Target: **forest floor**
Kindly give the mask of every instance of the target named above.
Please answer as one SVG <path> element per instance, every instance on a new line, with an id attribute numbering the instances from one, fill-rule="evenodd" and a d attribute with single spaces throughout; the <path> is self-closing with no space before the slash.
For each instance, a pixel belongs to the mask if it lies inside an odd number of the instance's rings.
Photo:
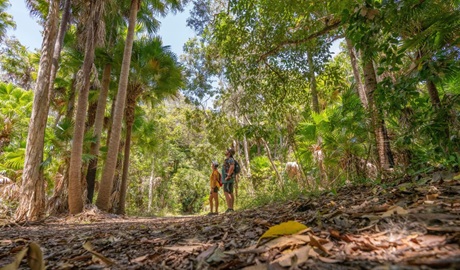
<path id="1" fill-rule="evenodd" d="M 438 172 L 389 185 L 348 186 L 341 189 L 336 194 L 326 193 L 253 209 L 212 216 L 196 216 L 145 218 L 123 217 L 103 213 L 90 209 L 79 215 L 63 218 L 49 218 L 43 222 L 34 224 L 22 224 L 6 223 L 0 227 L 0 269 L 29 269 L 29 265 L 45 263 L 47 269 L 245 269 L 249 270 L 274 269 L 460 269 L 460 174 Z M 296 229 L 300 223 L 309 227 Z M 271 235 L 261 238 L 270 229 Z"/>

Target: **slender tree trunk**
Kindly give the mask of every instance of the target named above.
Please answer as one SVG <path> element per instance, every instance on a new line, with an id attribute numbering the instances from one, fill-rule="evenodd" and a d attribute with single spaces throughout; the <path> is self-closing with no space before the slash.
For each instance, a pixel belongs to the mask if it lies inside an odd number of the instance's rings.
<path id="1" fill-rule="evenodd" d="M 354 77 L 356 82 L 356 86 L 357 92 L 364 107 L 365 108 L 369 107 L 368 106 L 368 102 L 367 98 L 361 78 L 361 76 L 359 71 L 357 57 L 355 51 L 351 42 L 347 37 L 346 40 L 348 51 L 350 56 L 350 60 L 353 72 Z"/>
<path id="2" fill-rule="evenodd" d="M 55 45 L 53 55 L 52 65 L 50 73 L 50 78 L 48 98 L 52 103 L 54 96 L 54 83 L 58 69 L 59 65 L 59 60 L 64 41 L 65 34 L 67 30 L 67 26 L 70 19 L 71 0 L 65 0 L 63 13 Z"/>
<path id="3" fill-rule="evenodd" d="M 246 164 L 246 173 L 249 178 L 251 176 L 250 161 L 248 145 L 248 142 L 246 136 L 244 136 L 243 141 L 243 145 L 245 158 Z"/>
<path id="4" fill-rule="evenodd" d="M 376 141 L 376 146 L 378 154 L 379 166 L 380 170 L 386 170 L 390 168 L 390 164 L 389 153 L 391 153 L 391 149 L 389 149 L 389 141 L 387 144 L 385 141 L 385 129 L 383 120 L 381 116 L 375 103 L 374 97 L 374 93 L 377 88 L 377 83 L 374 66 L 372 60 L 363 60 L 363 70 L 365 82 L 366 92 L 368 103 L 368 108 L 371 115 L 371 121 Z"/>
<path id="5" fill-rule="evenodd" d="M 98 196 L 96 204 L 101 210 L 105 211 L 109 210 L 110 195 L 113 182 L 113 177 L 115 173 L 116 162 L 121 132 L 123 114 L 125 106 L 126 97 L 130 65 L 134 36 L 134 30 L 137 19 L 137 13 L 139 6 L 139 0 L 132 0 L 131 5 L 128 30 L 125 46 L 121 70 L 119 86 L 117 96 L 117 100 L 115 108 L 113 124 L 111 134 L 111 138 L 108 147 L 107 159 L 104 167 Z"/>
<path id="6" fill-rule="evenodd" d="M 262 141 L 267 152 L 267 155 L 274 171 L 275 171 L 278 181 L 278 183 L 283 190 L 284 188 L 283 181 L 281 176 L 279 172 L 274 163 L 271 153 L 270 149 L 267 142 L 266 143 L 265 139 L 261 138 Z"/>
<path id="7" fill-rule="evenodd" d="M 154 160 L 153 158 L 151 168 L 151 172 L 149 180 L 149 184 L 148 201 L 148 212 L 151 213 L 152 209 L 153 195 L 153 191 L 154 173 L 155 171 L 154 166 Z"/>
<path id="8" fill-rule="evenodd" d="M 72 79 L 72 82 L 71 87 L 69 90 L 69 95 L 67 103 L 66 113 L 65 115 L 65 119 L 69 120 L 73 118 L 73 117 L 75 106 L 76 90 L 77 78 L 76 74 L 75 74 Z"/>
<path id="9" fill-rule="evenodd" d="M 20 193 L 21 195 L 18 207 L 15 214 L 16 221 L 31 220 L 39 220 L 44 216 L 45 206 L 45 186 L 43 172 L 41 165 L 43 160 L 44 140 L 45 131 L 47 120 L 49 104 L 48 94 L 49 90 L 49 82 L 55 41 L 56 42 L 59 17 L 59 0 L 50 0 L 49 11 L 46 25 L 43 36 L 44 36 L 38 73 L 31 116 L 29 125 L 22 182 Z"/>
<path id="10" fill-rule="evenodd" d="M 317 91 L 317 86 L 315 72 L 312 52 L 308 52 L 307 55 L 309 70 L 310 87 L 311 91 L 312 99 L 312 106 L 313 110 L 316 114 L 320 112 L 318 96 Z"/>
<path id="11" fill-rule="evenodd" d="M 89 163 L 86 177 L 87 185 L 87 199 L 88 203 L 92 203 L 94 192 L 95 181 L 97 172 L 98 157 L 99 153 L 100 141 L 104 122 L 104 118 L 107 100 L 110 81 L 111 70 L 112 68 L 111 64 L 106 64 L 104 68 L 102 82 L 102 86 L 101 91 L 98 98 L 96 114 L 94 128 L 94 133 L 95 141 L 91 145 L 90 154 L 94 156 Z"/>
<path id="12" fill-rule="evenodd" d="M 125 205 L 128 183 L 129 166 L 130 152 L 131 141 L 132 129 L 134 121 L 135 115 L 136 100 L 139 93 L 138 88 L 134 87 L 129 87 L 127 101 L 127 107 L 125 111 L 126 131 L 126 135 L 123 166 L 120 193 L 120 200 L 118 209 L 117 214 L 125 214 Z"/>
<path id="13" fill-rule="evenodd" d="M 83 206 L 81 175 L 83 147 L 85 125 L 85 120 L 87 111 L 90 82 L 90 76 L 95 54 L 95 34 L 97 30 L 102 3 L 98 2 L 91 2 L 91 18 L 85 48 L 86 51 L 82 69 L 83 76 L 83 80 L 78 98 L 72 147 L 70 160 L 69 183 L 69 209 L 71 214 L 76 214 L 82 212 Z"/>

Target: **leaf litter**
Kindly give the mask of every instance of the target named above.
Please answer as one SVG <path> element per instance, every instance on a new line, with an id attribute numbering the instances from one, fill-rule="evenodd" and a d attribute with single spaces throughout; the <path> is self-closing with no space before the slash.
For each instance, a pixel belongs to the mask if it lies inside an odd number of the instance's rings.
<path id="1" fill-rule="evenodd" d="M 458 174 L 442 178 L 426 176 L 388 187 L 376 186 L 351 186 L 342 188 L 336 195 L 326 193 L 263 207 L 214 216 L 192 216 L 153 218 L 122 217 L 101 212 L 93 208 L 73 217 L 51 218 L 39 223 L 19 224 L 3 222 L 0 234 L 0 269 L 99 269 L 244 269 L 248 270 L 271 269 L 460 269 L 460 178 Z"/>

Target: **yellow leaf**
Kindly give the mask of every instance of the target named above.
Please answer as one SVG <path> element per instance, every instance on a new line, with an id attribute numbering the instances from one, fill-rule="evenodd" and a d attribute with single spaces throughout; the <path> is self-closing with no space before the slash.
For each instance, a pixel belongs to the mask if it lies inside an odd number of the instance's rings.
<path id="1" fill-rule="evenodd" d="M 27 259 L 29 265 L 32 270 L 44 270 L 45 266 L 43 258 L 43 254 L 41 250 L 39 245 L 33 242 L 32 241 L 29 245 L 28 255 Z"/>
<path id="2" fill-rule="evenodd" d="M 13 262 L 7 265 L 0 268 L 0 270 L 16 270 L 18 269 L 22 259 L 24 258 L 29 249 L 28 245 L 27 247 L 23 248 L 18 254 L 17 253 Z"/>
<path id="3" fill-rule="evenodd" d="M 306 229 L 308 229 L 308 227 L 298 222 L 294 221 L 288 221 L 271 227 L 260 237 L 258 241 L 258 245 L 261 239 L 268 238 L 275 238 L 279 236 L 296 234 L 297 233 Z"/>

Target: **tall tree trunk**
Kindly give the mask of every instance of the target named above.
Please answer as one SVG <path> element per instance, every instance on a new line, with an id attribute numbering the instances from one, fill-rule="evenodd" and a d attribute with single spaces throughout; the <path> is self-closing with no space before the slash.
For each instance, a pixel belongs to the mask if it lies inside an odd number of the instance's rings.
<path id="1" fill-rule="evenodd" d="M 112 68 L 111 64 L 106 64 L 104 68 L 102 82 L 102 86 L 101 91 L 98 98 L 96 114 L 94 128 L 94 133 L 95 141 L 91 144 L 90 153 L 94 158 L 90 160 L 86 177 L 87 187 L 87 199 L 88 203 L 92 203 L 94 192 L 95 181 L 97 172 L 98 157 L 99 153 L 100 141 L 104 122 L 104 118 L 107 100 L 110 81 L 111 70 Z"/>
<path id="2" fill-rule="evenodd" d="M 77 76 L 75 73 L 72 79 L 71 87 L 69 90 L 69 96 L 68 98 L 66 111 L 65 118 L 67 120 L 71 120 L 73 117 L 75 107 L 76 89 L 77 80 Z"/>
<path id="3" fill-rule="evenodd" d="M 380 170 L 386 170 L 390 168 L 390 158 L 391 150 L 389 147 L 389 142 L 385 143 L 385 129 L 383 120 L 375 103 L 374 94 L 377 88 L 377 82 L 375 72 L 374 65 L 371 59 L 363 59 L 363 69 L 366 92 L 368 103 L 368 109 L 371 115 L 371 121 L 374 132 L 376 142 L 376 146 L 378 155 L 379 165 Z"/>
<path id="4" fill-rule="evenodd" d="M 273 169 L 275 171 L 278 181 L 279 186 L 280 184 L 281 189 L 284 189 L 283 181 L 281 176 L 279 172 L 274 163 L 271 153 L 270 149 L 267 142 L 266 142 L 264 138 L 261 138 L 262 141 L 264 145 L 266 152 Z"/>
<path id="5" fill-rule="evenodd" d="M 360 73 L 359 71 L 357 57 L 351 41 L 349 40 L 351 39 L 346 38 L 346 41 L 349 54 L 354 77 L 355 79 L 357 92 L 364 107 L 365 108 L 369 107 L 368 106 L 368 102 L 364 87 L 362 82 Z"/>
<path id="6" fill-rule="evenodd" d="M 52 102 L 54 95 L 54 83 L 58 69 L 59 65 L 59 60 L 64 41 L 65 34 L 67 30 L 67 25 L 70 20 L 71 0 L 65 0 L 63 13 L 55 45 L 53 55 L 52 65 L 50 73 L 50 79 L 49 86 L 48 99 Z"/>
<path id="7" fill-rule="evenodd" d="M 127 103 L 127 107 L 125 111 L 126 131 L 126 135 L 124 155 L 123 167 L 121 183 L 119 207 L 118 206 L 117 214 L 125 215 L 125 204 L 128 182 L 129 165 L 130 153 L 131 139 L 133 123 L 134 123 L 136 102 L 137 97 L 139 93 L 139 89 L 135 87 L 129 87 L 130 89 L 128 92 Z"/>
<path id="8" fill-rule="evenodd" d="M 85 120 L 87 111 L 91 72 L 95 54 L 95 34 L 97 31 L 102 2 L 96 1 L 90 3 L 91 13 L 91 17 L 85 47 L 85 55 L 82 69 L 83 77 L 80 92 L 78 98 L 72 147 L 70 160 L 69 183 L 69 193 L 68 197 L 69 201 L 69 210 L 71 214 L 76 214 L 82 212 L 83 206 L 81 175 L 83 147 L 85 125 Z"/>
<path id="9" fill-rule="evenodd" d="M 59 0 L 50 0 L 49 11 L 46 25 L 43 36 L 44 36 L 38 73 L 31 117 L 29 125 L 22 182 L 20 193 L 21 197 L 15 215 L 16 221 L 29 220 L 39 220 L 44 216 L 45 206 L 45 186 L 43 172 L 41 165 L 43 159 L 45 128 L 46 128 L 49 104 L 48 94 L 49 90 L 49 82 L 52 62 L 52 58 L 54 51 L 54 45 L 56 41 L 59 16 Z"/>
<path id="10" fill-rule="evenodd" d="M 251 176 L 250 163 L 249 151 L 248 146 L 248 142 L 245 134 L 243 140 L 244 156 L 245 154 L 246 170 L 247 170 L 246 173 L 249 178 Z"/>
<path id="11" fill-rule="evenodd" d="M 126 98 L 130 64 L 134 37 L 134 29 L 136 24 L 139 5 L 139 0 L 132 0 L 131 4 L 128 31 L 125 46 L 120 76 L 119 89 L 118 87 L 117 100 L 114 113 L 113 125 L 111 132 L 111 138 L 108 147 L 107 159 L 103 170 L 99 192 L 96 204 L 101 210 L 106 211 L 109 209 L 109 205 L 111 190 L 113 182 L 113 177 L 115 173 L 115 169 L 119 143 L 121 135 L 122 121 Z"/>
<path id="12" fill-rule="evenodd" d="M 320 112 L 318 96 L 317 91 L 317 86 L 315 72 L 313 58 L 313 54 L 310 52 L 308 52 L 307 55 L 308 64 L 309 68 L 309 74 L 310 86 L 312 98 L 312 106 L 313 110 L 316 114 Z"/>
<path id="13" fill-rule="evenodd" d="M 151 172 L 149 180 L 149 184 L 148 199 L 148 211 L 150 214 L 152 210 L 153 194 L 153 188 L 155 171 L 154 164 L 154 160 L 153 158 L 151 168 Z"/>

